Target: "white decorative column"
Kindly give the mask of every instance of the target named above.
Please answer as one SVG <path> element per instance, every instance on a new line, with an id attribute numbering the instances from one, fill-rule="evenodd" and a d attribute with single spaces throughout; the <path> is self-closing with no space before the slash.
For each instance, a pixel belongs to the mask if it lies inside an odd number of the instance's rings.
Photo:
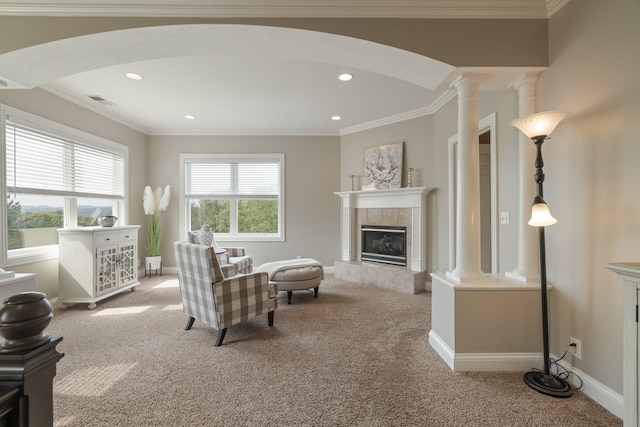
<path id="1" fill-rule="evenodd" d="M 334 193 L 340 195 L 341 199 L 341 261 L 351 261 L 355 259 L 355 229 L 355 199 L 354 192 Z"/>
<path id="2" fill-rule="evenodd" d="M 480 221 L 480 197 L 479 174 L 478 106 L 477 93 L 480 80 L 479 76 L 464 74 L 457 79 L 450 85 L 456 88 L 458 95 L 458 132 L 456 206 L 456 236 L 455 267 L 452 272 L 447 272 L 447 277 L 457 282 L 476 280 L 484 277 L 481 268 Z"/>
<path id="3" fill-rule="evenodd" d="M 454 85 L 458 91 L 459 103 L 458 124 L 456 218 L 455 240 L 456 250 L 453 271 L 431 273 L 432 281 L 432 317 L 429 343 L 453 371 L 522 371 L 541 366 L 542 332 L 540 326 L 540 283 L 520 283 L 502 275 L 483 275 L 480 265 L 478 120 L 476 95 L 479 82 L 479 77 L 463 75 Z M 520 112 L 535 107 L 535 80 L 527 76 L 516 84 L 520 97 Z M 521 150 L 521 188 L 534 187 L 533 172 L 528 172 L 535 160 L 529 160 L 526 150 Z M 523 195 L 521 200 L 526 200 L 525 212 L 529 213 L 533 196 Z M 486 307 L 500 300 L 501 309 L 488 313 Z M 521 236 L 519 243 L 527 245 L 528 238 Z M 537 256 L 532 259 L 537 273 Z M 523 266 L 530 263 L 525 255 Z M 519 254 L 527 254 L 528 247 Z M 537 249 L 535 237 L 532 246 Z M 525 227 L 528 220 L 521 220 Z"/>
<path id="4" fill-rule="evenodd" d="M 532 202 L 536 194 L 536 186 L 533 178 L 535 171 L 535 146 L 522 132 L 518 132 L 519 160 L 519 192 L 518 251 L 517 266 L 515 270 L 504 273 L 509 277 L 525 283 L 540 281 L 538 244 L 537 235 L 538 229 L 528 225 Z M 525 74 L 510 85 L 517 91 L 519 98 L 519 118 L 536 112 L 536 89 L 537 75 Z"/>

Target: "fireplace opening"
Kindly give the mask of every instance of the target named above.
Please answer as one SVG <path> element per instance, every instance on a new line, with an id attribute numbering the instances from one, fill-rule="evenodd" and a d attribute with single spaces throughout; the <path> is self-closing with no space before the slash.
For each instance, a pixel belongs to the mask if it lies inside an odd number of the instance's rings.
<path id="1" fill-rule="evenodd" d="M 403 266 L 407 266 L 406 247 L 406 227 L 400 226 L 381 226 L 363 225 L 361 228 L 361 260 L 377 262 Z"/>

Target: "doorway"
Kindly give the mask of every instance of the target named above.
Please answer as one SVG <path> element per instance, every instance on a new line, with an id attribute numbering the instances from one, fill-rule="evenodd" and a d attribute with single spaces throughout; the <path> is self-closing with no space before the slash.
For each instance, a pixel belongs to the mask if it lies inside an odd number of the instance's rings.
<path id="1" fill-rule="evenodd" d="M 481 271 L 489 273 L 493 273 L 492 261 L 491 214 L 491 143 L 491 131 L 490 129 L 483 133 L 480 133 L 479 137 L 480 187 L 480 219 Z"/>

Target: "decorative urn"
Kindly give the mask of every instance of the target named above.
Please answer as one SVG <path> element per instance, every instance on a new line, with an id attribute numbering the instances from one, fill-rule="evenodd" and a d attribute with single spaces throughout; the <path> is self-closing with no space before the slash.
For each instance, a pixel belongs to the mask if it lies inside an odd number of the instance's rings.
<path id="1" fill-rule="evenodd" d="M 214 240 L 214 236 L 213 232 L 208 224 L 204 224 L 201 228 L 199 235 L 200 244 L 204 246 L 214 246 L 213 244 Z"/>
<path id="2" fill-rule="evenodd" d="M 53 309 L 45 294 L 40 292 L 23 292 L 6 298 L 0 311 L 0 335 L 6 340 L 0 344 L 0 353 L 13 353 L 31 349 L 39 346 L 45 343 L 50 339 L 50 335 L 44 331 L 53 317 Z"/>

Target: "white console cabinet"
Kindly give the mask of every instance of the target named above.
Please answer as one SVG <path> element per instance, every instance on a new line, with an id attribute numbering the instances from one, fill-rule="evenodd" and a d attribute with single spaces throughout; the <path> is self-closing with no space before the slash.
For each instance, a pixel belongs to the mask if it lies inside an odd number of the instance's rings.
<path id="1" fill-rule="evenodd" d="M 59 229 L 59 279 L 60 293 L 59 300 L 63 303 L 88 303 L 88 308 L 92 309 L 96 307 L 95 303 L 125 290 L 132 290 L 139 284 L 137 263 L 138 257 L 138 233 L 139 225 L 132 226 L 104 227 L 92 227 L 65 229 Z"/>
<path id="2" fill-rule="evenodd" d="M 624 415 L 623 419 L 625 427 L 640 426 L 639 408 L 640 404 L 639 384 L 640 364 L 639 350 L 640 340 L 640 330 L 638 320 L 638 310 L 640 286 L 640 263 L 611 263 L 606 266 L 616 273 L 623 283 L 623 381 Z"/>

